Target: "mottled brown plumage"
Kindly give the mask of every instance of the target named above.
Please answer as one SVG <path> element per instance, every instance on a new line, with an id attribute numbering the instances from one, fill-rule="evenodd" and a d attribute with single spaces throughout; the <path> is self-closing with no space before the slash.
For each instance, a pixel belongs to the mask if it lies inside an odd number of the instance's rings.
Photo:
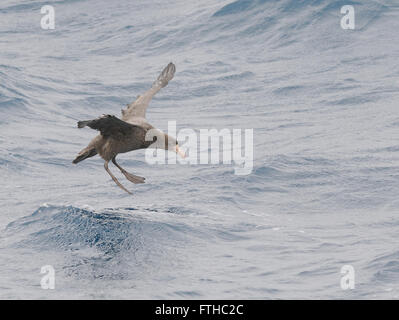
<path id="1" fill-rule="evenodd" d="M 144 183 L 145 178 L 129 173 L 121 167 L 116 161 L 116 156 L 120 153 L 124 153 L 135 150 L 144 148 L 153 147 L 156 139 L 160 140 L 156 147 L 173 150 L 183 156 L 175 139 L 161 132 L 148 123 L 145 117 L 146 110 L 153 96 L 162 88 L 166 86 L 173 77 L 175 72 L 175 64 L 169 63 L 161 73 L 150 89 L 140 96 L 124 110 L 122 110 L 122 120 L 112 115 L 104 115 L 96 119 L 78 122 L 78 128 L 88 127 L 100 131 L 100 134 L 93 139 L 86 148 L 84 148 L 72 162 L 75 164 L 98 154 L 105 160 L 104 167 L 116 184 L 125 191 L 130 193 L 127 189 L 123 187 L 117 179 L 111 172 L 108 167 L 109 160 L 118 168 L 128 180 L 134 183 Z M 150 141 L 146 141 L 146 135 L 150 129 L 155 131 L 154 139 Z"/>

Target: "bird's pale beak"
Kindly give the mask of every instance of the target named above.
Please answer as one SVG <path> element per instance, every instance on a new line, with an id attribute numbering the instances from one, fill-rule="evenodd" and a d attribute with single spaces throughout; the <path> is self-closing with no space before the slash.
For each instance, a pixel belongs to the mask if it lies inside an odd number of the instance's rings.
<path id="1" fill-rule="evenodd" d="M 178 145 L 176 145 L 175 148 L 175 152 L 180 155 L 183 159 L 186 158 L 186 154 L 180 149 Z"/>

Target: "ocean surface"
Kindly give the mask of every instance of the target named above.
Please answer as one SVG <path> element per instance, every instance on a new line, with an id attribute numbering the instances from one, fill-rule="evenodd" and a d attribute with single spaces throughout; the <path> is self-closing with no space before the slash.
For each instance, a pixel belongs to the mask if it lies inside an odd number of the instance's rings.
<path id="1" fill-rule="evenodd" d="M 0 8 L 0 299 L 244 299 L 399 299 L 399 1 L 393 0 L 340 1 L 326 0 L 243 0 L 163 1 L 159 0 L 119 1 L 94 0 L 52 1 L 1 0 Z M 176 121 L 178 129 L 254 129 L 254 163 L 251 175 L 234 175 L 234 165 L 224 164 L 193 165 L 181 164 L 150 165 L 145 160 L 145 151 L 138 151 L 121 155 L 118 162 L 129 171 L 146 178 L 146 184 L 132 185 L 111 165 L 111 169 L 133 196 L 117 187 L 103 168 L 103 160 L 97 156 L 75 165 L 70 163 L 97 133 L 93 129 L 76 129 L 76 121 L 95 118 L 104 113 L 120 116 L 120 110 L 151 86 L 158 74 L 172 60 L 177 69 L 174 79 L 155 96 L 147 112 L 147 119 L 156 127 L 167 130 L 168 120 Z M 342 5 L 352 5 L 355 9 L 355 30 L 341 29 Z M 55 30 L 43 30 L 40 23 L 44 4 L 55 8 Z M 355 273 L 355 289 L 342 290 L 341 267 L 351 265 Z M 52 265 L 55 272 L 55 290 L 43 290 L 41 267 Z"/>

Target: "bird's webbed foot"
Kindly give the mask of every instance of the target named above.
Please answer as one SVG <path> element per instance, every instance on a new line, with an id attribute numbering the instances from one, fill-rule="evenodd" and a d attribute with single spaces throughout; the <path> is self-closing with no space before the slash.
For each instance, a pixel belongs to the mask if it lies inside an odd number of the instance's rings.
<path id="1" fill-rule="evenodd" d="M 134 175 L 128 172 L 120 166 L 119 165 L 116 161 L 116 157 L 115 156 L 112 160 L 112 161 L 116 167 L 117 166 L 118 168 L 127 179 L 133 183 L 138 184 L 145 183 L 145 178 L 143 177 Z"/>
<path id="2" fill-rule="evenodd" d="M 127 180 L 131 181 L 131 182 L 136 184 L 145 183 L 145 178 L 143 177 L 134 175 L 124 170 L 121 170 L 121 171 L 125 176 L 127 179 Z"/>

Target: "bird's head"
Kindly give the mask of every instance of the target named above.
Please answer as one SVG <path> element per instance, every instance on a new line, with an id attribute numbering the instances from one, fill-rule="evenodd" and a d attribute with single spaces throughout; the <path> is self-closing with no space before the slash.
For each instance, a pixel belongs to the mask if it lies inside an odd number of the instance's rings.
<path id="1" fill-rule="evenodd" d="M 167 134 L 165 134 L 165 144 L 164 148 L 165 150 L 169 150 L 175 152 L 183 158 L 187 157 L 186 156 L 185 153 L 181 150 L 177 141 L 174 137 L 170 136 Z"/>
<path id="2" fill-rule="evenodd" d="M 146 133 L 146 137 L 145 138 L 146 142 L 145 147 L 148 148 L 158 148 L 167 150 L 175 152 L 183 158 L 187 157 L 186 156 L 185 153 L 181 150 L 177 141 L 175 138 L 165 133 L 158 129 L 151 129 Z"/>

